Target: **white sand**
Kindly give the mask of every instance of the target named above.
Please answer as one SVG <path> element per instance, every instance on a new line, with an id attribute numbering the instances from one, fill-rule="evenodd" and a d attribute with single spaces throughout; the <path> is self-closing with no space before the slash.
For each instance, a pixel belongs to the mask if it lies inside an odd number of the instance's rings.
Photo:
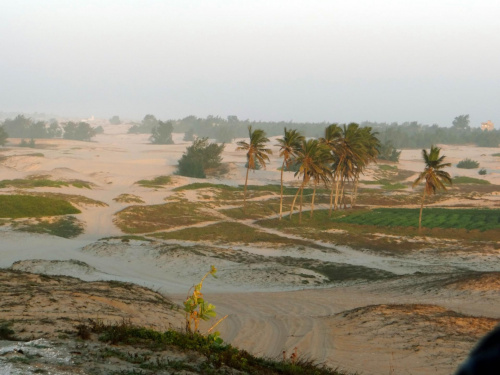
<path id="1" fill-rule="evenodd" d="M 20 268 L 38 272 L 67 274 L 87 280 L 114 279 L 128 281 L 158 289 L 181 300 L 187 290 L 208 269 L 207 258 L 188 256 L 184 253 L 161 252 L 161 245 L 135 241 L 125 244 L 119 241 L 97 242 L 100 238 L 121 235 L 121 231 L 113 224 L 113 215 L 130 204 L 112 201 L 121 194 L 138 195 L 147 205 L 164 203 L 164 199 L 174 194 L 171 190 L 174 186 L 199 181 L 236 185 L 244 183 L 246 154 L 235 150 L 235 143 L 226 146 L 224 161 L 233 164 L 231 172 L 222 178 L 202 180 L 176 177 L 173 185 L 158 189 L 145 188 L 135 184 L 138 180 L 173 174 L 179 159 L 189 143 L 182 141 L 182 134 L 174 134 L 175 145 L 153 145 L 148 143 L 148 135 L 126 135 L 127 125 L 111 126 L 107 125 L 104 134 L 98 135 L 92 143 L 62 140 L 36 140 L 41 149 L 14 148 L 0 149 L 0 156 L 10 156 L 0 166 L 1 179 L 25 178 L 31 175 L 49 175 L 55 179 L 79 179 L 94 184 L 93 189 L 63 188 L 41 188 L 36 191 L 82 195 L 106 203 L 106 208 L 87 205 L 79 206 L 83 213 L 74 216 L 85 223 L 85 233 L 75 239 L 64 239 L 50 236 L 13 232 L 7 227 L 0 227 L 0 267 L 10 267 L 15 261 L 32 259 L 51 260 L 77 260 L 87 263 L 91 268 L 72 267 L 71 263 L 25 262 Z M 298 268 L 274 269 L 272 264 L 244 265 L 226 260 L 212 258 L 220 273 L 220 279 L 206 282 L 206 291 L 221 313 L 231 314 L 222 330 L 225 339 L 252 352 L 269 356 L 279 356 L 283 349 L 290 351 L 297 345 L 300 353 L 328 364 L 363 373 L 389 374 L 390 353 L 385 342 L 366 344 L 368 333 L 349 337 L 350 326 L 337 327 L 345 346 L 337 342 L 334 313 L 370 304 L 391 303 L 430 303 L 471 314 L 500 317 L 500 298 L 451 292 L 415 293 L 387 290 L 385 286 L 359 286 L 301 291 L 303 287 L 296 274 L 310 271 Z M 427 252 L 416 256 L 398 258 L 374 255 L 344 247 L 334 247 L 330 253 L 312 249 L 269 249 L 242 245 L 237 248 L 255 255 L 300 257 L 367 266 L 400 274 L 453 270 L 460 266 L 471 270 L 500 271 L 500 254 L 496 252 L 486 253 L 479 257 L 465 255 L 458 259 L 453 256 L 440 256 Z M 490 156 L 499 149 L 462 146 L 442 146 L 443 153 L 453 165 L 449 170 L 451 174 L 485 179 L 500 185 L 500 159 Z M 277 148 L 273 146 L 274 154 L 267 169 L 249 173 L 249 184 L 279 183 L 281 161 L 277 156 Z M 395 373 L 404 373 L 403 369 L 414 368 L 413 374 L 429 373 L 428 356 L 414 357 L 404 350 L 397 352 L 399 367 Z M 423 167 L 419 150 L 403 150 L 398 168 L 420 172 Z M 480 177 L 475 170 L 456 169 L 456 163 L 466 157 L 477 160 L 489 173 Z M 439 364 L 436 373 L 449 373 L 457 364 Z M 294 182 L 293 173 L 285 173 L 286 182 Z M 193 245 L 187 242 L 166 241 L 166 244 Z M 12 193 L 12 188 L 0 189 L 0 194 Z M 311 277 L 321 281 L 321 275 L 310 272 Z M 42 152 L 44 157 L 28 156 L 34 152 Z M 497 201 L 500 196 L 491 193 L 491 199 Z M 220 245 L 221 249 L 231 247 Z"/>

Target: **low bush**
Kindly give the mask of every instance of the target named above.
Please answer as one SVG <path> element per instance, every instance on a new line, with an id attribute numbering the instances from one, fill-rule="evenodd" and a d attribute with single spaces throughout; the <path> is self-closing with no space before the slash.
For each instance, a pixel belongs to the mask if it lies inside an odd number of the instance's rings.
<path id="1" fill-rule="evenodd" d="M 159 176 L 151 180 L 140 180 L 135 183 L 137 184 L 144 187 L 153 188 L 160 188 L 171 183 L 171 176 Z"/>
<path id="2" fill-rule="evenodd" d="M 479 162 L 467 158 L 462 160 L 457 164 L 457 168 L 468 169 L 474 169 L 479 167 Z"/>
<path id="3" fill-rule="evenodd" d="M 487 173 L 487 172 L 485 168 L 481 168 L 478 172 L 479 175 L 486 175 Z"/>
<path id="4" fill-rule="evenodd" d="M 220 167 L 222 161 L 222 157 L 221 155 L 225 147 L 225 144 L 218 145 L 215 143 L 209 143 L 207 138 L 202 138 L 200 139 L 196 139 L 191 146 L 187 147 L 186 151 L 182 156 L 178 163 L 178 169 L 177 174 L 188 177 L 202 178 L 206 178 L 206 171 L 209 169 L 216 169 Z"/>

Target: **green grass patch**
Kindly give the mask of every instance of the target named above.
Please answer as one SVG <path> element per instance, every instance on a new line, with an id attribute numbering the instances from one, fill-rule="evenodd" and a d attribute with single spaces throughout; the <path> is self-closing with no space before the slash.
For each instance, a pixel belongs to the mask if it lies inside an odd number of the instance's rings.
<path id="1" fill-rule="evenodd" d="M 391 180 L 387 179 L 378 179 L 380 180 L 370 181 L 361 181 L 363 184 L 368 185 L 379 185 L 385 190 L 397 190 L 406 189 L 408 186 L 399 182 L 391 182 Z"/>
<path id="2" fill-rule="evenodd" d="M 0 188 L 4 188 L 9 187 L 25 189 L 35 188 L 42 187 L 54 187 L 56 188 L 72 186 L 79 188 L 84 188 L 91 189 L 91 186 L 89 182 L 78 180 L 63 181 L 59 180 L 51 180 L 47 178 L 43 177 L 36 176 L 26 179 L 2 180 L 0 182 Z"/>
<path id="3" fill-rule="evenodd" d="M 193 183 L 187 185 L 181 186 L 172 190 L 176 191 L 191 190 L 205 189 L 209 188 L 221 190 L 225 192 L 244 192 L 244 185 L 234 186 L 226 185 L 222 184 L 200 183 Z M 274 184 L 270 184 L 266 185 L 247 185 L 247 192 L 261 192 L 279 194 L 281 189 L 280 185 Z M 297 191 L 298 187 L 290 187 L 284 186 L 283 193 L 285 195 L 295 195 Z M 304 195 L 311 195 L 313 192 L 313 188 L 304 188 Z M 317 194 L 327 192 L 327 189 L 317 189 Z"/>
<path id="4" fill-rule="evenodd" d="M 491 155 L 495 157 L 500 157 L 500 153 L 496 153 L 494 154 Z"/>
<path id="5" fill-rule="evenodd" d="M 135 183 L 139 185 L 148 188 L 161 188 L 172 183 L 172 179 L 171 176 L 159 176 L 151 180 L 140 180 Z"/>
<path id="6" fill-rule="evenodd" d="M 396 171 L 398 170 L 397 166 L 383 164 L 379 164 L 378 166 L 381 171 Z"/>
<path id="7" fill-rule="evenodd" d="M 21 231 L 33 233 L 43 233 L 65 238 L 73 238 L 83 233 L 83 226 L 75 217 L 69 216 L 70 217 L 65 217 L 52 221 L 48 221 L 44 220 L 36 223 L 21 223 L 21 226 L 16 228 L 16 230 Z"/>
<path id="8" fill-rule="evenodd" d="M 190 228 L 177 231 L 157 233 L 152 236 L 162 239 L 171 239 L 191 241 L 207 241 L 216 242 L 239 243 L 249 244 L 252 243 L 265 243 L 278 245 L 301 246 L 307 246 L 317 248 L 323 248 L 307 241 L 291 239 L 287 237 L 265 232 L 243 224 L 235 222 L 223 222 L 196 228 Z"/>
<path id="9" fill-rule="evenodd" d="M 490 209 L 456 209 L 434 208 L 424 208 L 422 220 L 422 226 L 428 228 L 449 228 L 484 231 L 500 228 L 500 210 Z M 331 219 L 336 222 L 353 224 L 396 227 L 418 227 L 419 209 L 397 208 L 379 208 L 372 210 L 360 210 L 341 217 L 336 216 Z"/>
<path id="10" fill-rule="evenodd" d="M 52 216 L 72 214 L 76 214 L 82 212 L 64 200 L 39 196 L 21 195 L 0 195 L 0 218 L 7 218 L 39 217 L 48 216 Z"/>
<path id="11" fill-rule="evenodd" d="M 115 223 L 123 232 L 131 234 L 146 233 L 173 228 L 180 226 L 187 226 L 202 222 L 216 220 L 219 218 L 210 212 L 202 211 L 207 207 L 202 204 L 183 201 L 174 202 L 159 205 L 137 206 L 132 206 L 126 208 L 115 215 Z"/>
<path id="12" fill-rule="evenodd" d="M 475 184 L 486 185 L 490 185 L 490 182 L 486 180 L 482 179 L 469 177 L 463 176 L 457 176 L 452 179 L 453 184 Z"/>

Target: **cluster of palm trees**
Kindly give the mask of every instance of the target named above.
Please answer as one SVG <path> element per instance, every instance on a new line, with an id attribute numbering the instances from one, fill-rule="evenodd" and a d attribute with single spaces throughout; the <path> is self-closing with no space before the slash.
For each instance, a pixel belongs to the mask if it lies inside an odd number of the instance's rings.
<path id="1" fill-rule="evenodd" d="M 378 153 L 379 141 L 370 127 L 361 128 L 356 122 L 345 125 L 331 124 L 325 130 L 324 137 L 317 139 L 307 139 L 295 129 L 284 129 L 284 136 L 278 140 L 279 156 L 283 158 L 281 173 L 280 220 L 283 215 L 283 172 L 293 166 L 296 171 L 295 175 L 302 179 L 301 184 L 294 197 L 290 211 L 291 219 L 297 198 L 299 198 L 299 222 L 301 222 L 303 201 L 303 192 L 305 187 L 312 182 L 314 187 L 312 196 L 310 213 L 312 218 L 314 211 L 314 205 L 317 186 L 322 184 L 331 186 L 330 201 L 330 214 L 342 204 L 346 207 L 345 188 L 347 183 L 351 181 L 351 204 L 354 204 L 359 177 L 368 164 L 375 161 Z M 264 131 L 258 129 L 254 130 L 249 126 L 249 142 L 239 141 L 237 150 L 243 150 L 247 152 L 247 170 L 244 193 L 244 211 L 246 207 L 246 193 L 249 169 L 254 169 L 257 162 L 264 168 L 269 159 L 269 155 L 273 153 L 265 146 L 269 141 Z"/>
<path id="2" fill-rule="evenodd" d="M 296 170 L 295 175 L 302 179 L 301 184 L 291 203 L 290 216 L 291 220 L 297 198 L 299 197 L 299 224 L 302 218 L 303 192 L 305 187 L 312 181 L 314 185 L 312 197 L 310 214 L 312 219 L 314 211 L 314 205 L 317 186 L 321 183 L 331 187 L 329 215 L 340 206 L 346 208 L 345 189 L 347 183 L 351 181 L 351 207 L 354 205 L 360 176 L 369 163 L 376 161 L 380 144 L 371 127 L 361 127 L 355 123 L 345 125 L 331 124 L 325 130 L 324 137 L 317 139 L 307 139 L 297 130 L 284 128 L 284 136 L 278 140 L 279 154 L 282 159 L 279 219 L 283 217 L 283 172 L 292 167 Z M 441 189 L 446 190 L 445 184 L 452 184 L 450 174 L 442 170 L 452 164 L 443 162 L 445 157 L 440 155 L 441 149 L 432 145 L 429 151 L 422 149 L 422 156 L 425 164 L 425 168 L 414 182 L 413 187 L 425 180 L 419 216 L 419 232 L 421 228 L 422 212 L 426 195 L 430 195 Z M 269 141 L 264 131 L 260 129 L 253 130 L 249 125 L 249 142 L 239 140 L 237 150 L 243 150 L 247 152 L 247 167 L 244 191 L 244 212 L 246 212 L 246 199 L 249 170 L 256 169 L 257 164 L 264 168 L 272 152 L 266 145 Z"/>

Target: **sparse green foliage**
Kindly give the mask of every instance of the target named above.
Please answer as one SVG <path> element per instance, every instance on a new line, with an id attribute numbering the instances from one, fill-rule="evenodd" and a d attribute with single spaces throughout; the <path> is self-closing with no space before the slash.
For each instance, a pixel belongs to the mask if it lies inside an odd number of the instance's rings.
<path id="1" fill-rule="evenodd" d="M 467 158 L 462 160 L 457 164 L 457 168 L 468 169 L 474 169 L 479 167 L 479 162 Z"/>
<path id="2" fill-rule="evenodd" d="M 184 310 L 186 313 L 186 332 L 191 333 L 197 333 L 198 331 L 200 319 L 206 321 L 216 316 L 215 310 L 215 306 L 209 303 L 206 303 L 203 297 L 201 290 L 203 285 L 203 281 L 210 275 L 215 277 L 217 270 L 212 264 L 210 271 L 204 275 L 200 282 L 192 287 L 189 292 L 192 290 L 192 294 L 188 295 L 184 303 Z"/>

